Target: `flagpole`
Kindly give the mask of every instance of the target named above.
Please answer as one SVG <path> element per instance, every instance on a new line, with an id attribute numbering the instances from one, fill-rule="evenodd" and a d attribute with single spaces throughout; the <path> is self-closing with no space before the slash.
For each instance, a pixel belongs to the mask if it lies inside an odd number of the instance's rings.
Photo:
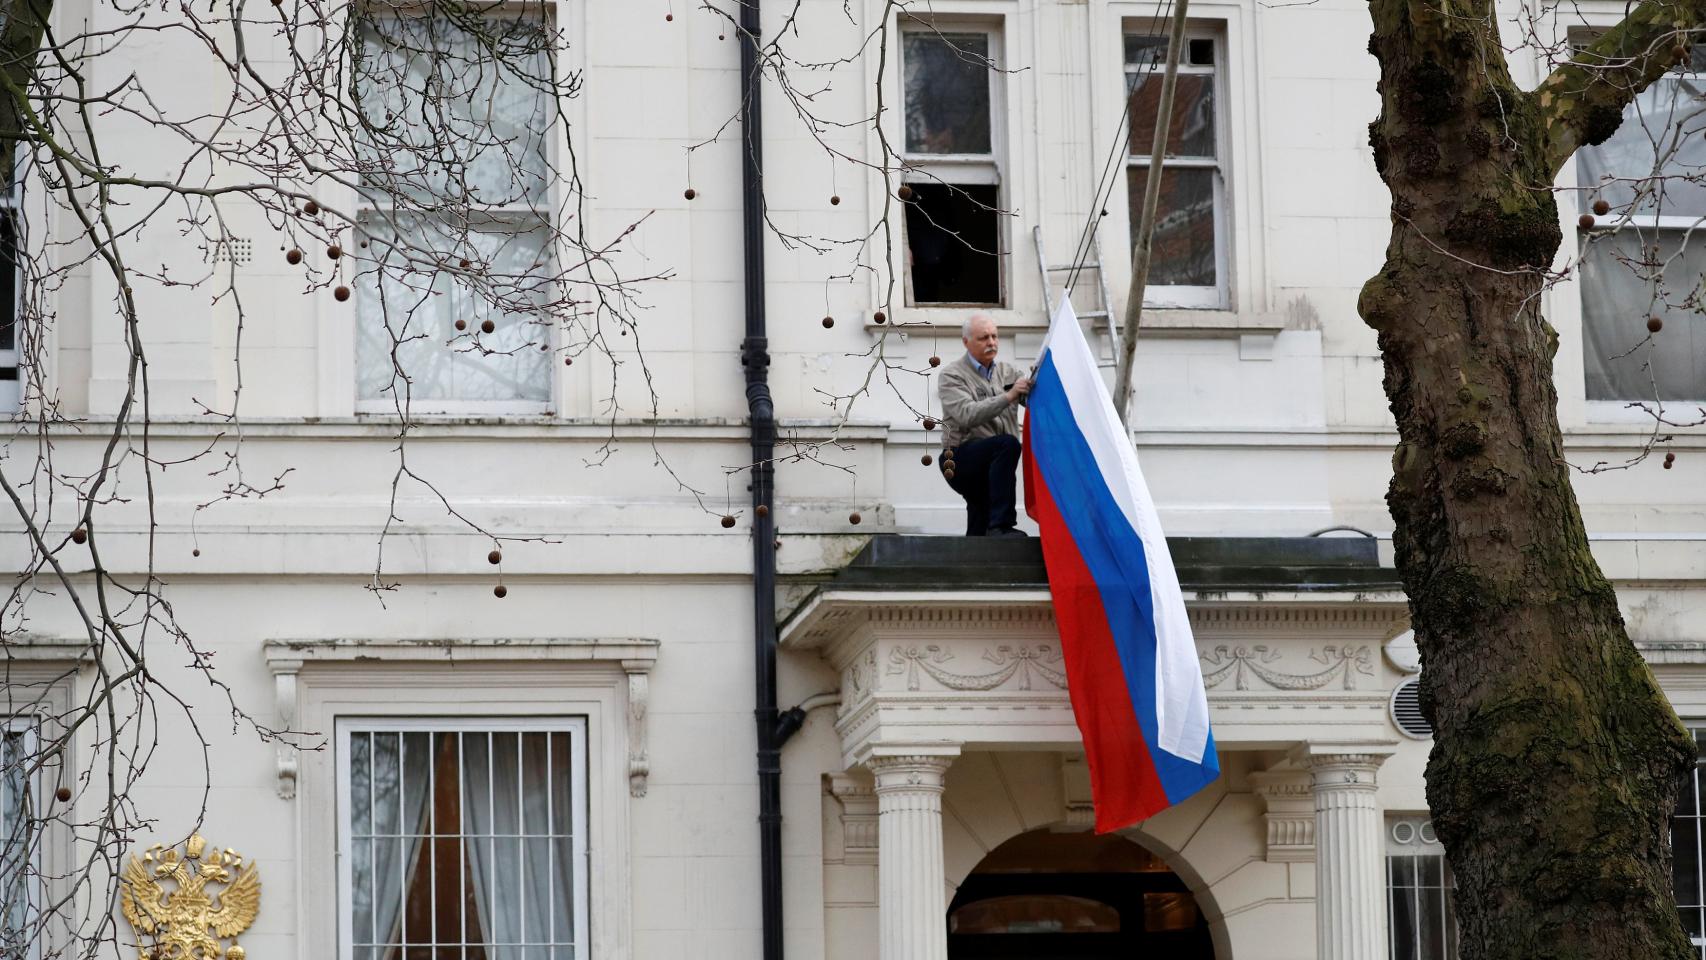
<path id="1" fill-rule="evenodd" d="M 1176 6 L 1170 34 L 1159 102 L 1157 108 L 1151 154 L 1140 222 L 1132 253 L 1132 264 L 1113 399 L 1122 423 L 1127 423 L 1132 388 L 1131 375 L 1147 280 L 1151 262 L 1152 245 L 1163 164 L 1165 158 L 1187 13 L 1188 0 L 1175 0 Z"/>

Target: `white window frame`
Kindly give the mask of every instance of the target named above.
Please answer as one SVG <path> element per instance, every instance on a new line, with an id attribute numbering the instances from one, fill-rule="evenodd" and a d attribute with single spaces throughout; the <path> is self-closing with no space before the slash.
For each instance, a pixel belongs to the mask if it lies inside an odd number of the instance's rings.
<path id="1" fill-rule="evenodd" d="M 1429 858 L 1440 859 L 1442 884 L 1440 910 L 1444 909 L 1447 892 L 1455 888 L 1443 847 L 1436 837 L 1430 838 L 1433 823 L 1427 813 L 1408 815 L 1389 814 L 1384 821 L 1385 850 L 1382 860 L 1384 875 L 1383 891 L 1388 903 L 1388 958 L 1395 956 L 1397 931 L 1390 922 L 1391 905 L 1396 893 L 1392 885 L 1392 860 L 1401 856 L 1416 861 L 1418 881 L 1407 891 L 1418 897 L 1421 891 L 1419 861 Z M 1399 838 L 1399 831 L 1407 827 L 1411 832 L 1411 839 L 1407 841 Z M 1458 953 L 1447 950 L 1443 960 L 1456 960 Z M 1461 944 L 1454 933 L 1446 946 Z M 1421 944 L 1415 943 L 1418 956 Z"/>
<path id="2" fill-rule="evenodd" d="M 41 750 L 43 742 L 61 749 L 40 771 L 31 786 L 36 810 L 48 810 L 46 791 L 54 783 L 71 783 L 70 770 L 90 760 L 78 751 L 79 737 L 65 730 L 62 720 L 74 713 L 76 677 L 89 662 L 88 643 L 25 633 L 12 637 L 13 644 L 0 659 L 0 729 L 27 728 L 32 752 Z M 40 834 L 33 851 L 37 880 L 30 890 L 38 905 L 52 904 L 71 897 L 77 862 L 71 825 L 77 819 L 76 797 L 68 805 L 54 803 L 60 815 L 38 819 Z M 83 942 L 72 912 L 43 917 L 38 914 L 38 936 L 23 960 L 53 956 Z"/>
<path id="3" fill-rule="evenodd" d="M 1690 243 L 1706 243 L 1706 216 L 1665 214 L 1631 211 L 1626 214 L 1617 214 L 1618 232 L 1626 230 L 1635 231 L 1645 244 L 1647 236 L 1695 234 L 1687 238 Z M 1639 411 L 1627 411 L 1627 404 L 1634 402 L 1660 402 L 1685 406 L 1696 404 L 1706 399 L 1706 384 L 1702 384 L 1703 396 L 1661 397 L 1639 396 L 1615 398 L 1587 398 L 1587 402 L 1606 411 L 1621 411 L 1637 417 L 1643 422 L 1649 422 L 1651 417 Z M 1593 185 L 1581 183 L 1578 167 L 1577 181 L 1579 200 L 1577 214 L 1588 212 L 1595 194 Z M 1706 84 L 1706 71 L 1670 71 L 1663 78 L 1687 79 Z M 1584 350 L 1586 342 L 1586 326 L 1590 321 L 1582 301 L 1586 293 L 1585 281 L 1577 281 L 1582 284 L 1576 297 L 1581 316 Z M 1578 250 L 1584 260 L 1588 245 L 1582 238 L 1583 231 L 1577 228 Z M 1587 372 L 1585 355 L 1583 359 L 1582 388 L 1585 396 Z M 1576 45 L 1586 44 L 1592 37 L 1577 37 Z M 1625 269 L 1613 260 L 1611 266 L 1618 269 Z M 1615 415 L 1611 419 L 1626 419 Z M 1625 119 L 1626 124 L 1635 118 Z"/>
<path id="4" fill-rule="evenodd" d="M 561 408 L 562 394 L 558 364 L 546 363 L 544 376 L 547 382 L 547 399 L 543 401 L 507 400 L 411 400 L 407 412 L 409 416 L 438 417 L 494 416 L 501 417 L 549 417 Z M 392 394 L 374 398 L 360 397 L 358 341 L 361 332 L 353 323 L 350 327 L 350 390 L 356 415 L 396 416 L 398 407 Z M 509 207 L 481 211 L 499 222 L 519 222 L 524 217 L 535 216 L 549 224 L 556 225 L 556 211 L 561 209 L 560 186 L 554 181 L 542 207 L 529 208 Z M 366 237 L 366 225 L 379 217 L 378 209 L 368 203 L 364 191 L 358 188 L 349 192 L 355 214 L 353 237 Z M 486 16 L 517 17 L 534 11 L 534 3 L 525 5 L 500 6 L 486 12 Z M 554 323 L 544 331 L 549 355 L 556 359 L 561 347 L 561 332 Z M 539 15 L 553 26 L 559 22 L 557 5 L 546 0 L 538 0 Z M 363 294 L 361 286 L 351 283 L 353 294 L 349 305 L 354 313 Z M 429 12 L 430 8 L 399 8 L 400 14 L 411 15 Z M 550 136 L 553 165 L 559 160 L 556 135 Z M 554 240 L 547 249 L 561 263 L 563 253 Z M 557 62 L 558 51 L 553 52 L 552 67 L 554 75 L 565 68 Z"/>
<path id="5" fill-rule="evenodd" d="M 1695 912 L 1698 928 L 1703 932 L 1691 937 L 1690 942 L 1696 949 L 1698 956 L 1706 960 L 1706 861 L 1701 860 L 1702 854 L 1706 854 L 1706 843 L 1703 839 L 1703 833 L 1706 829 L 1706 810 L 1685 818 L 1694 821 L 1694 834 L 1693 841 L 1696 852 L 1696 870 L 1697 898 L 1702 902 L 1688 905 L 1676 904 L 1679 914 L 1686 910 Z M 1698 757 L 1689 775 L 1689 783 L 1695 798 L 1694 810 L 1701 811 L 1701 778 L 1703 763 Z M 1684 723 L 1691 737 L 1697 741 L 1706 734 L 1706 721 L 1699 719 L 1686 719 Z M 1672 844 L 1676 842 L 1674 822 L 1684 818 L 1680 813 L 1674 813 L 1672 819 Z"/>
<path id="6" fill-rule="evenodd" d="M 22 734 L 22 748 L 26 757 L 34 754 L 39 737 L 39 721 L 33 715 L 0 716 L 0 735 Z M 30 873 L 37 879 L 27 885 L 25 912 L 27 924 L 38 918 L 41 900 L 41 843 L 33 843 L 29 858 Z M 25 785 L 34 809 L 42 810 L 41 778 L 39 772 Z M 41 944 L 38 937 L 30 943 L 26 951 L 18 960 L 36 960 L 40 955 Z M 5 819 L 6 811 L 0 811 L 0 844 L 11 833 Z"/>
<path id="7" fill-rule="evenodd" d="M 586 836 L 587 778 L 585 717 L 536 718 L 443 716 L 406 718 L 368 717 L 338 718 L 336 730 L 338 821 L 338 900 L 339 958 L 353 960 L 353 857 L 349 855 L 353 842 L 350 795 L 351 778 L 349 742 L 352 734 L 415 731 L 477 733 L 520 732 L 547 732 L 570 736 L 571 822 L 574 887 L 571 911 L 574 936 L 572 955 L 576 960 L 588 958 L 588 876 L 590 869 Z M 438 948 L 435 929 L 432 948 Z M 429 787 L 427 803 L 434 801 Z"/>
<path id="8" fill-rule="evenodd" d="M 1207 66 L 1180 63 L 1179 75 L 1211 76 L 1214 111 L 1214 158 L 1174 157 L 1170 152 L 1164 159 L 1162 168 L 1213 170 L 1214 234 L 1216 280 L 1215 286 L 1146 285 L 1144 297 L 1144 308 L 1169 309 L 1230 309 L 1231 269 L 1229 250 L 1228 150 L 1228 46 L 1225 31 L 1190 23 L 1185 32 L 1186 50 L 1192 40 L 1207 40 L 1213 44 L 1214 64 Z M 1120 37 L 1121 97 L 1129 98 L 1133 82 L 1147 68 L 1125 60 L 1124 44 L 1126 36 L 1165 37 L 1160 25 L 1128 22 L 1123 23 Z M 1128 130 L 1122 192 L 1126 193 L 1130 210 L 1130 170 L 1150 167 L 1149 145 L 1138 144 L 1139 154 L 1132 153 Z M 1130 237 L 1139 226 L 1129 222 L 1126 249 L 1131 249 Z M 1153 70 L 1158 81 L 1161 68 L 1160 63 Z"/>
<path id="9" fill-rule="evenodd" d="M 1009 210 L 1013 205 L 1007 176 L 1007 92 L 1004 24 L 1001 18 L 947 16 L 925 21 L 910 13 L 900 15 L 896 61 L 900 109 L 897 142 L 902 165 L 901 184 L 995 185 L 997 211 Z M 905 60 L 906 37 L 913 35 L 933 36 L 939 34 L 984 34 L 991 66 L 987 73 L 989 89 L 990 152 L 986 154 L 950 154 L 912 153 L 907 149 L 905 126 L 906 107 Z M 910 255 L 910 237 L 905 236 L 905 207 L 901 207 L 903 243 L 900 260 L 906 307 L 919 310 L 989 311 L 1011 309 L 1013 301 L 1010 255 L 1011 218 L 998 212 L 995 232 L 999 299 L 993 302 L 918 302 L 914 296 Z"/>
<path id="10" fill-rule="evenodd" d="M 343 718 L 390 720 L 425 717 L 511 718 L 582 717 L 585 723 L 586 835 L 590 861 L 586 874 L 599 877 L 588 889 L 587 957 L 629 957 L 633 951 L 630 798 L 645 795 L 647 774 L 646 725 L 649 673 L 659 653 L 655 639 L 562 638 L 401 640 L 356 638 L 266 641 L 262 651 L 273 676 L 277 729 L 304 731 L 296 740 L 304 749 L 280 746 L 277 757 L 279 795 L 293 798 L 298 814 L 295 930 L 300 931 L 300 956 L 342 957 L 339 924 L 324 921 L 339 914 L 340 891 L 338 777 L 333 750 L 321 749 Z"/>

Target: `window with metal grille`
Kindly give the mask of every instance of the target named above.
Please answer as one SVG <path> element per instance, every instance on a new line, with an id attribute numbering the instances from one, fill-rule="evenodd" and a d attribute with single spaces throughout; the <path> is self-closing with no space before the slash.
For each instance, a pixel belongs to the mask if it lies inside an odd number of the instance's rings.
<path id="1" fill-rule="evenodd" d="M 1001 74 L 998 67 L 1000 33 L 991 29 L 913 24 L 903 30 L 901 55 L 904 86 L 904 183 L 908 200 L 905 217 L 908 303 L 927 306 L 999 306 L 1005 302 L 1003 274 Z"/>
<path id="2" fill-rule="evenodd" d="M 1387 887 L 1389 902 L 1389 955 L 1392 960 L 1456 960 L 1458 953 L 1458 933 L 1453 900 L 1454 881 L 1442 847 L 1434 832 L 1431 820 L 1424 817 L 1388 818 L 1386 843 Z"/>
<path id="3" fill-rule="evenodd" d="M 40 872 L 36 869 L 35 814 L 36 788 L 28 770 L 34 747 L 33 724 L 23 719 L 0 720 L 0 957 L 9 960 L 30 960 L 37 956 L 34 933 L 37 899 L 35 887 Z"/>
<path id="4" fill-rule="evenodd" d="M 1706 842 L 1706 814 L 1702 802 L 1703 773 L 1706 769 L 1706 727 L 1692 727 L 1691 732 L 1697 744 L 1697 761 L 1695 769 L 1683 779 L 1671 825 L 1674 891 L 1684 930 L 1702 960 L 1706 960 L 1706 892 L 1706 883 L 1702 873 L 1706 858 L 1701 854 Z"/>
<path id="5" fill-rule="evenodd" d="M 340 946 L 342 960 L 585 960 L 587 927 L 586 814 L 584 719 L 550 720 L 347 720 L 338 724 L 340 827 Z"/>
<path id="6" fill-rule="evenodd" d="M 539 308 L 552 300 L 551 138 L 556 110 L 552 57 L 554 34 L 533 4 L 527 10 L 448 14 L 415 11 L 373 12 L 360 22 L 361 53 L 353 69 L 363 116 L 362 177 L 357 192 L 364 268 L 354 284 L 358 330 L 356 348 L 357 410 L 391 413 L 405 403 L 411 413 L 546 413 L 551 399 L 553 324 Z M 454 270 L 430 265 L 446 254 L 467 265 Z"/>
<path id="7" fill-rule="evenodd" d="M 1180 59 L 1155 219 L 1150 270 L 1145 295 L 1146 304 L 1177 307 L 1216 308 L 1226 306 L 1227 273 L 1224 235 L 1225 180 L 1222 160 L 1219 99 L 1222 86 L 1218 36 L 1194 31 L 1188 34 Z M 1168 41 L 1166 37 L 1129 32 L 1124 38 L 1129 113 L 1127 171 L 1129 221 L 1135 242 L 1149 176 Z"/>
<path id="8" fill-rule="evenodd" d="M 1587 399 L 1605 401 L 1706 400 L 1706 314 L 1702 308 L 1701 276 L 1706 270 L 1706 248 L 1695 234 L 1706 212 L 1706 45 L 1694 46 L 1690 60 L 1657 80 L 1629 103 L 1618 131 L 1603 143 L 1576 151 L 1581 214 L 1597 214 L 1594 229 L 1581 231 L 1580 281 Z M 1649 318 L 1658 317 L 1663 329 L 1649 335 Z"/>

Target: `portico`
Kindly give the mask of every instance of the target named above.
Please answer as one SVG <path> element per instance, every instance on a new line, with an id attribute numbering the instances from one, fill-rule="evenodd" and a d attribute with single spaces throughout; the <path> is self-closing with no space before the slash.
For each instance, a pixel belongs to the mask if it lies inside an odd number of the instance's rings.
<path id="1" fill-rule="evenodd" d="M 1218 957 L 1371 957 L 1385 952 L 1384 832 L 1379 773 L 1402 739 L 1388 716 L 1388 702 L 1406 673 L 1381 651 L 1406 625 L 1402 598 L 1368 542 L 1335 540 L 1265 541 L 1175 541 L 1174 551 L 1190 604 L 1222 765 L 1222 778 L 1201 794 L 1128 832 L 1184 880 L 1206 920 Z M 877 541 L 832 581 L 819 584 L 787 620 L 780 639 L 785 650 L 814 652 L 839 672 L 841 698 L 835 723 L 846 773 L 832 777 L 825 804 L 843 822 L 843 844 L 868 836 L 873 805 L 875 856 L 843 858 L 849 869 L 874 869 L 880 960 L 944 960 L 949 956 L 946 905 L 981 852 L 1025 829 L 1086 830 L 1089 796 L 1049 597 L 1033 543 L 1014 543 L 974 572 L 955 569 L 943 547 Z M 1275 942 L 1275 931 L 1290 929 L 1292 942 Z"/>

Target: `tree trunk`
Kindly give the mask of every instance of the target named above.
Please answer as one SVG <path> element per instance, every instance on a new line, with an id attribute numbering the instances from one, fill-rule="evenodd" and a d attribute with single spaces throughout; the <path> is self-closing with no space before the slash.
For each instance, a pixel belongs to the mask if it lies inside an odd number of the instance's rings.
<path id="1" fill-rule="evenodd" d="M 1381 62 L 1383 110 L 1370 132 L 1376 163 L 1392 194 L 1393 231 L 1383 271 L 1364 286 L 1358 310 L 1379 335 L 1387 393 L 1400 435 L 1389 493 L 1396 551 L 1423 659 L 1423 703 L 1437 733 L 1427 772 L 1428 800 L 1454 872 L 1463 959 L 1580 958 L 1685 960 L 1693 955 L 1679 925 L 1671 889 L 1668 819 L 1680 778 L 1694 760 L 1691 742 L 1626 633 L 1613 590 L 1592 557 L 1562 449 L 1551 363 L 1558 337 L 1540 313 L 1541 295 L 1561 238 L 1552 184 L 1559 162 L 1555 121 L 1546 96 L 1521 92 L 1508 75 L 1490 0 L 1442 8 L 1443 0 L 1372 0 L 1373 52 Z M 1610 135 L 1614 122 L 1590 132 L 1587 143 Z"/>

